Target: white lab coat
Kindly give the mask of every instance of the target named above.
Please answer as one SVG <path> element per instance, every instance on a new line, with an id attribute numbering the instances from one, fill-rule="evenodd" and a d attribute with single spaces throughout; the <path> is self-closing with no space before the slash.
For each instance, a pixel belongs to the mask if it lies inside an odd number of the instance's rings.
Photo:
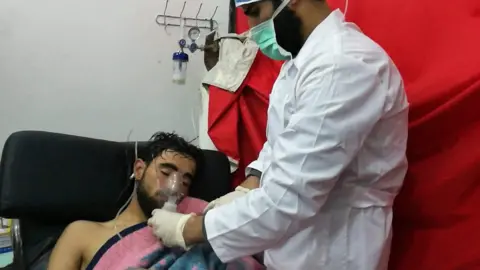
<path id="1" fill-rule="evenodd" d="M 262 171 L 261 186 L 229 204 L 209 211 L 205 217 L 205 227 L 208 240 L 216 253 L 223 262 L 265 250 L 265 265 L 270 269 L 327 270 L 374 270 L 387 268 L 391 235 L 392 205 L 394 198 L 401 188 L 407 167 L 405 154 L 407 137 L 408 104 L 399 72 L 387 55 L 380 47 L 367 37 L 353 24 L 345 22 L 342 13 L 338 10 L 331 13 L 311 34 L 297 57 L 284 65 L 272 91 L 268 113 L 267 140 L 257 160 L 248 167 Z"/>

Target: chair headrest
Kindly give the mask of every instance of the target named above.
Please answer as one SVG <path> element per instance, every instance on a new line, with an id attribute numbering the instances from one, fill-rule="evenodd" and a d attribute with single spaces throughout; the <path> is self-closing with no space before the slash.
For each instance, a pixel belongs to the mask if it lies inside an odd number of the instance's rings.
<path id="1" fill-rule="evenodd" d="M 2 158 L 0 162 L 0 216 L 12 218 L 30 218 L 51 219 L 69 221 L 80 219 L 102 221 L 111 219 L 130 196 L 133 186 L 133 181 L 129 179 L 132 172 L 132 166 L 135 156 L 134 143 L 122 143 L 55 133 L 36 131 L 23 131 L 12 134 L 7 140 L 3 149 Z M 213 151 L 205 151 L 205 163 L 196 182 L 192 184 L 191 195 L 209 201 L 229 191 L 230 187 L 230 176 L 228 159 L 221 153 Z"/>

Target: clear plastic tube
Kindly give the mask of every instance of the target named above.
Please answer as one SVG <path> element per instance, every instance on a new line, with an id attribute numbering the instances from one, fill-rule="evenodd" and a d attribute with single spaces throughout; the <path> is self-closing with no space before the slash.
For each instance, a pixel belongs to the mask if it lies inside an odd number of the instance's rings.
<path id="1" fill-rule="evenodd" d="M 130 179 L 134 181 L 134 186 L 133 190 L 131 194 L 127 200 L 120 208 L 117 212 L 114 219 L 113 224 L 113 229 L 119 238 L 120 239 L 122 239 L 120 232 L 117 228 L 117 221 L 119 216 L 122 212 L 128 205 L 131 201 L 133 197 L 136 193 L 137 187 L 138 182 L 135 179 L 135 174 L 133 171 L 131 175 L 130 174 Z M 138 158 L 138 141 L 135 141 L 135 162 Z M 127 137 L 127 142 L 130 142 L 130 137 L 134 131 L 135 130 L 131 129 Z"/>

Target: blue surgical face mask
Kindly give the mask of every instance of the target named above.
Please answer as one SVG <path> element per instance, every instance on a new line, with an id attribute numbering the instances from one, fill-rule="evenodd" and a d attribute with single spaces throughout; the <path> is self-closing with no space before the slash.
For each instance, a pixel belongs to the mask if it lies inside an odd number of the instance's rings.
<path id="1" fill-rule="evenodd" d="M 251 38 L 256 42 L 263 54 L 272 59 L 277 60 L 288 60 L 292 58 L 292 54 L 281 47 L 278 43 L 275 31 L 274 22 L 275 17 L 287 6 L 290 0 L 284 0 L 280 5 L 275 11 L 272 17 L 268 20 L 250 29 L 249 33 Z"/>

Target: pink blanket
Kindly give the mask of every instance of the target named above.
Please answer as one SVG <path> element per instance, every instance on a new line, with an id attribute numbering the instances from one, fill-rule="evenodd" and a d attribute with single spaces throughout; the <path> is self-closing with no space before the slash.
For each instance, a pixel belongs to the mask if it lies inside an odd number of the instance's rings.
<path id="1" fill-rule="evenodd" d="M 119 234 L 123 237 L 121 239 L 116 235 L 107 241 L 98 251 L 86 269 L 89 270 L 103 270 L 148 269 L 225 269 L 266 269 L 250 256 L 227 264 L 222 263 L 215 254 L 209 245 L 198 245 L 186 252 L 177 248 L 170 248 L 163 246 L 161 242 L 155 237 L 150 228 L 144 223 L 139 223 L 124 230 Z M 186 198 L 178 207 L 178 211 L 182 213 L 201 213 L 208 203 L 201 200 L 193 198 Z"/>

